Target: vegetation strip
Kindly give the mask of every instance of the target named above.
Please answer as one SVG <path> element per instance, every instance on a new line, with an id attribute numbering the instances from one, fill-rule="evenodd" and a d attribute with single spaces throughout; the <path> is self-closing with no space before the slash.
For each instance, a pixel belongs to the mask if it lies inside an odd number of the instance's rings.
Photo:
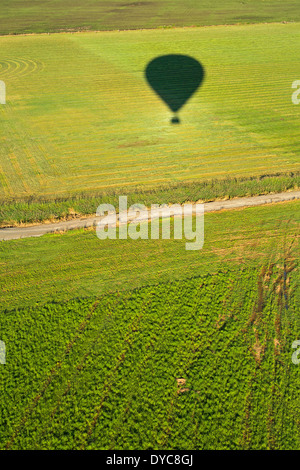
<path id="1" fill-rule="evenodd" d="M 40 236 L 49 233 L 59 232 L 76 229 L 92 227 L 96 225 L 103 218 L 98 216 L 81 220 L 68 221 L 52 224 L 46 224 L 29 227 L 9 228 L 0 229 L 0 239 L 1 241 Z M 300 199 L 300 191 L 299 191 L 259 196 L 248 198 L 235 199 L 224 201 L 217 201 L 205 204 L 204 207 L 205 212 L 209 212 L 222 210 L 243 209 L 243 208 L 288 201 Z"/>
<path id="2" fill-rule="evenodd" d="M 240 23 L 250 23 L 284 21 L 300 21 L 298 0 L 289 0 L 283 10 L 279 0 L 270 0 L 266 4 L 258 0 L 253 0 L 249 2 L 238 2 L 234 0 L 224 0 L 212 3 L 208 0 L 202 0 L 199 5 L 193 0 L 172 0 L 159 2 L 153 1 L 124 2 L 123 0 L 89 0 L 88 4 L 76 4 L 76 9 L 72 0 L 58 0 L 54 2 L 39 0 L 27 0 L 25 4 L 17 0 L 11 0 L 2 6 L 0 14 L 0 34 L 41 33 L 82 30 L 112 30 L 158 28 L 165 28 L 177 26 L 186 26 Z"/>

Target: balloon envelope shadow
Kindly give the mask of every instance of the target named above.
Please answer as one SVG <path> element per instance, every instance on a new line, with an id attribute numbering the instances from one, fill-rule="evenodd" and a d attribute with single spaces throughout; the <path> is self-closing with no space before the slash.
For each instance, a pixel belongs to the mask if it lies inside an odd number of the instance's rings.
<path id="1" fill-rule="evenodd" d="M 160 97 L 169 107 L 176 114 L 200 86 L 204 78 L 205 74 L 204 67 L 194 58 L 184 55 L 165 55 L 153 59 L 147 66 L 145 72 L 145 76 L 149 84 Z M 171 121 L 174 124 L 179 124 L 181 120 L 175 115 Z"/>

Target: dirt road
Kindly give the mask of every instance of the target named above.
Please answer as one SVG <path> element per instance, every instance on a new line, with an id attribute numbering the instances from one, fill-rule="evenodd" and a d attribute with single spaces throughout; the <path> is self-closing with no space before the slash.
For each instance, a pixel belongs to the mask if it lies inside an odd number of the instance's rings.
<path id="1" fill-rule="evenodd" d="M 94 216 L 94 217 L 81 218 L 68 221 L 63 221 L 55 223 L 48 223 L 32 226 L 8 228 L 0 229 L 0 241 L 4 241 L 32 237 L 38 237 L 48 233 L 50 233 L 96 226 L 101 219 L 101 217 Z M 300 191 L 293 191 L 295 192 L 290 192 L 259 196 L 233 199 L 224 201 L 217 201 L 206 203 L 204 205 L 204 211 L 207 212 L 236 209 L 276 203 L 300 199 Z"/>

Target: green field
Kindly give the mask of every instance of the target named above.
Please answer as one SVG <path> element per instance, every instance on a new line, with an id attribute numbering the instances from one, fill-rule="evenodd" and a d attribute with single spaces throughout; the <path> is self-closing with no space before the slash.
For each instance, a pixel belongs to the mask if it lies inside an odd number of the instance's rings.
<path id="1" fill-rule="evenodd" d="M 199 252 L 185 252 L 183 241 L 164 240 L 152 241 L 100 241 L 93 230 L 8 242 L 1 246 L 2 283 L 3 291 L 0 324 L 1 338 L 7 344 L 7 365 L 1 368 L 1 418 L 0 447 L 11 449 L 293 449 L 300 449 L 299 420 L 299 369 L 292 362 L 292 342 L 300 336 L 299 309 L 299 269 L 297 257 L 299 250 L 300 202 L 294 202 L 206 215 L 206 246 Z M 178 385 L 177 378 L 185 379 L 186 383 Z"/>
<path id="2" fill-rule="evenodd" d="M 300 227 L 300 200 L 205 214 L 205 242 L 201 251 L 185 251 L 186 240 L 98 240 L 95 229 L 78 230 L 0 243 L 0 449 L 107 449 L 186 449 L 300 449 L 300 366 L 292 362 L 293 342 L 300 339 L 299 239 Z M 94 215 L 100 202 L 118 206 L 118 195 L 127 195 L 129 204 L 142 203 L 146 205 L 208 201 L 300 189 L 300 107 L 292 104 L 292 83 L 300 78 L 300 65 L 296 55 L 300 41 L 300 12 L 297 0 L 231 0 L 215 1 L 175 0 L 127 2 L 120 0 L 3 0 L 0 11 L 0 80 L 6 83 L 7 103 L 0 106 L 0 227 Z M 164 54 L 185 54 L 200 61 L 205 70 L 205 82 L 180 112 L 181 125 L 171 125 L 172 113 L 147 84 L 144 74 L 148 62 Z M 2 364 L 2 340 L 6 348 L 6 364 Z"/>
<path id="3" fill-rule="evenodd" d="M 185 240 L 113 240 L 99 241 L 94 230 L 71 231 L 64 234 L 46 235 L 41 238 L 34 238 L 4 242 L 0 244 L 1 275 L 0 279 L 1 299 L 1 308 L 7 310 L 54 301 L 65 301 L 78 297 L 85 297 L 101 295 L 118 290 L 127 290 L 149 284 L 156 284 L 216 272 L 236 266 L 253 266 L 282 258 L 288 246 L 293 246 L 294 257 L 297 258 L 297 241 L 299 236 L 300 220 L 300 201 L 267 206 L 205 214 L 205 241 L 203 249 L 199 251 L 185 251 Z"/>
<path id="4" fill-rule="evenodd" d="M 284 9 L 280 0 L 228 0 L 216 1 L 202 0 L 198 3 L 193 0 L 174 0 L 125 2 L 121 0 L 87 0 L 83 2 L 76 2 L 70 0 L 2 0 L 0 15 L 0 34 L 29 33 L 72 30 L 109 30 L 164 27 L 169 26 L 184 26 L 220 24 L 252 23 L 282 21 L 300 21 L 299 5 L 297 0 L 289 0 L 284 3 Z"/>
<path id="5" fill-rule="evenodd" d="M 229 273 L 201 277 L 93 300 L 50 305 L 10 314 L 2 318 L 1 324 L 10 334 L 10 365 L 1 370 L 2 423 L 0 436 L 2 449 L 195 449 L 300 449 L 299 420 L 299 370 L 291 361 L 291 345 L 300 330 L 293 316 L 300 313 L 298 299 L 291 295 L 289 312 L 285 313 L 281 297 L 275 291 L 278 272 L 272 268 L 260 271 L 244 268 L 239 275 Z M 260 289 L 264 289 L 263 306 L 259 304 Z M 292 288 L 299 280 L 299 275 L 292 277 Z M 179 377 L 187 381 L 181 386 L 176 382 Z M 18 321 L 18 330 L 10 327 Z"/>
<path id="6" fill-rule="evenodd" d="M 0 38 L 0 78 L 7 83 L 7 104 L 0 107 L 0 163 L 1 199 L 31 196 L 33 200 L 43 196 L 53 198 L 85 191 L 92 196 L 96 192 L 121 188 L 129 192 L 135 188 L 154 188 L 160 185 L 234 177 L 246 177 L 284 172 L 299 171 L 299 126 L 300 108 L 291 103 L 292 84 L 300 75 L 300 67 L 294 56 L 300 37 L 299 24 L 278 24 L 167 30 L 40 35 Z M 154 56 L 171 53 L 190 54 L 202 63 L 206 71 L 206 80 L 201 88 L 180 113 L 182 124 L 178 126 L 170 125 L 171 113 L 144 80 L 144 68 Z"/>

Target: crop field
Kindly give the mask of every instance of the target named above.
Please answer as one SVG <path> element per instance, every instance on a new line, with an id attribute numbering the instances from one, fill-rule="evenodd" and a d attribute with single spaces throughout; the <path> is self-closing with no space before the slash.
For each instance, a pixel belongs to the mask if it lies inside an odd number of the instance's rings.
<path id="1" fill-rule="evenodd" d="M 1 405 L 0 448 L 8 449 L 299 449 L 299 391 L 300 379 L 298 368 L 292 361 L 292 342 L 300 336 L 299 307 L 299 201 L 206 215 L 206 243 L 200 252 L 185 252 L 183 242 L 171 240 L 143 241 L 98 240 L 93 230 L 71 232 L 34 239 L 12 241 L 1 245 L 1 265 L 2 313 L 0 317 L 1 338 L 7 345 L 7 364 L 0 368 Z"/>
<path id="2" fill-rule="evenodd" d="M 2 449 L 258 449 L 300 449 L 299 418 L 299 371 L 291 361 L 292 353 L 291 344 L 300 333 L 299 316 L 299 271 L 291 258 L 286 258 L 285 271 L 280 266 L 270 262 L 256 267 L 244 266 L 238 270 L 201 276 L 86 300 L 74 300 L 64 304 L 56 303 L 1 314 L 1 331 L 7 345 L 9 358 L 8 364 L 0 369 L 1 409 L 0 445 Z"/>
<path id="3" fill-rule="evenodd" d="M 109 30 L 164 27 L 173 26 L 184 26 L 267 22 L 284 21 L 300 21 L 298 0 L 287 0 L 284 4 L 279 0 L 269 0 L 265 1 L 257 0 L 225 0 L 212 2 L 208 0 L 202 0 L 198 3 L 194 0 L 129 1 L 119 0 L 88 0 L 74 4 L 74 0 L 2 0 L 0 14 L 0 34 L 37 33 L 52 31 L 87 30 Z"/>
<path id="4" fill-rule="evenodd" d="M 300 449 L 300 365 L 295 362 L 294 342 L 300 339 L 299 238 L 300 230 L 300 199 L 261 206 L 205 213 L 203 249 L 186 251 L 185 240 L 174 239 L 174 219 L 170 219 L 171 239 L 98 239 L 95 228 L 68 231 L 0 243 L 0 450 L 143 450 Z M 120 195 L 128 196 L 128 204 L 179 204 L 300 190 L 300 107 L 292 103 L 293 83 L 300 79 L 300 64 L 296 57 L 300 42 L 300 0 L 228 0 L 216 1 L 174 0 L 126 2 L 122 0 L 3 0 L 0 9 L 0 86 L 6 85 L 6 105 L 0 95 L 0 227 L 71 219 L 96 212 L 99 203 L 118 205 Z M 145 69 L 155 58 L 166 55 L 190 57 L 204 81 L 176 117 L 146 81 Z M 189 78 L 187 65 L 182 72 L 183 80 Z M 166 87 L 173 87 L 177 79 L 172 77 Z"/>
<path id="5" fill-rule="evenodd" d="M 41 238 L 32 238 L 9 241 L 0 243 L 0 273 L 1 307 L 3 311 L 56 301 L 66 301 L 76 297 L 85 297 L 101 295 L 118 290 L 128 290 L 150 284 L 157 284 L 208 273 L 212 274 L 232 267 L 257 266 L 262 262 L 266 264 L 284 258 L 287 247 L 292 247 L 291 255 L 297 260 L 300 223 L 300 200 L 240 210 L 226 211 L 205 214 L 205 243 L 200 251 L 185 251 L 185 240 L 174 240 L 172 236 L 170 240 L 99 240 L 94 229 L 69 231 L 63 234 L 46 235 Z"/>
<path id="6" fill-rule="evenodd" d="M 17 36 L 0 38 L 0 80 L 5 81 L 7 88 L 7 104 L 0 107 L 0 199 L 45 196 L 53 198 L 82 191 L 88 192 L 92 196 L 95 191 L 122 188 L 129 193 L 132 188 L 154 188 L 161 185 L 234 177 L 246 177 L 284 172 L 299 171 L 299 128 L 300 108 L 291 104 L 292 84 L 300 75 L 300 66 L 295 57 L 300 37 L 299 24 L 259 25 L 160 30 Z M 171 53 L 191 55 L 200 61 L 205 69 L 206 77 L 202 86 L 180 113 L 181 125 L 170 125 L 171 112 L 147 84 L 144 77 L 145 67 L 154 56 Z"/>

